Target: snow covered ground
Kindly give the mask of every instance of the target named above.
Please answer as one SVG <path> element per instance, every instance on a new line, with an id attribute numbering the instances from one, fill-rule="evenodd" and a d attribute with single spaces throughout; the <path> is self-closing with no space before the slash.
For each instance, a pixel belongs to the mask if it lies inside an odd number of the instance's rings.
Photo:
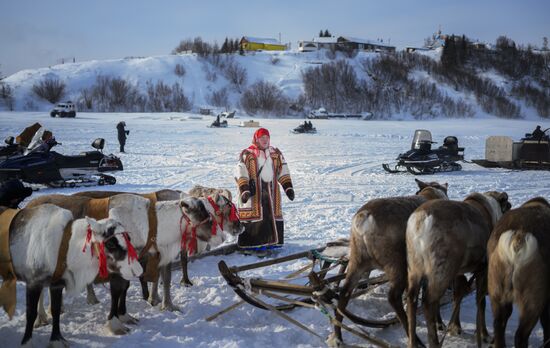
<path id="1" fill-rule="evenodd" d="M 414 129 L 422 128 L 431 130 L 435 141 L 441 143 L 444 136 L 455 135 L 466 149 L 466 159 L 483 158 L 486 137 L 492 135 L 507 135 L 517 139 L 535 128 L 537 121 L 508 121 L 497 119 L 440 120 L 434 121 L 347 121 L 325 120 L 314 121 L 318 135 L 298 135 L 290 133 L 302 120 L 259 119 L 261 125 L 270 129 L 273 144 L 282 150 L 289 164 L 297 197 L 293 202 L 283 199 L 283 206 L 286 222 L 286 245 L 276 256 L 286 255 L 313 248 L 340 237 L 348 237 L 351 218 L 361 205 L 373 198 L 412 194 L 417 190 L 411 174 L 390 175 L 382 170 L 381 163 L 393 161 L 397 154 L 409 149 Z M 189 114 L 97 114 L 79 113 L 75 119 L 52 119 L 45 112 L 37 113 L 0 113 L 0 138 L 17 134 L 25 127 L 37 121 L 52 130 L 58 141 L 64 143 L 55 150 L 66 155 L 89 150 L 91 142 L 98 136 L 106 139 L 106 152 L 118 153 L 115 124 L 122 120 L 126 121 L 130 133 L 126 147 L 128 154 L 121 154 L 125 170 L 115 174 L 119 183 L 106 189 L 140 192 L 148 192 L 163 188 L 189 190 L 195 184 L 229 188 L 235 195 L 236 189 L 232 175 L 239 151 L 249 145 L 254 129 L 237 127 L 239 120 L 230 120 L 228 129 L 207 128 L 214 118 L 188 119 Z M 202 259 L 190 265 L 191 278 L 195 285 L 190 288 L 179 287 L 180 271 L 174 275 L 172 289 L 174 303 L 182 308 L 182 313 L 162 312 L 142 300 L 137 282 L 133 282 L 128 295 L 128 311 L 141 320 L 128 335 L 121 337 L 107 335 L 103 328 L 110 303 L 108 287 L 96 287 L 101 305 L 87 306 L 84 295 L 65 299 L 65 312 L 61 318 L 63 336 L 75 347 L 180 347 L 319 347 L 323 344 L 319 339 L 266 311 L 243 305 L 209 323 L 204 318 L 239 300 L 219 274 L 216 264 L 223 258 L 230 266 L 258 261 L 256 256 L 232 255 Z M 550 199 L 550 172 L 489 169 L 466 163 L 461 172 L 434 175 L 421 178 L 449 183 L 450 199 L 462 199 L 472 191 L 503 190 L 507 192 L 514 207 L 539 194 Z M 19 282 L 16 316 L 10 322 L 4 313 L 0 313 L 0 347 L 18 346 L 23 334 L 25 322 L 25 285 Z M 446 337 L 445 347 L 474 346 L 475 311 L 474 294 L 463 301 L 462 321 L 464 333 L 459 337 Z M 355 300 L 351 304 L 357 313 L 374 317 L 391 315 L 382 287 L 368 297 Z M 331 332 L 328 321 L 321 313 L 311 309 L 297 309 L 288 313 L 324 337 Z M 368 329 L 396 346 L 405 346 L 405 333 L 399 325 L 384 329 Z M 276 279 L 299 266 L 289 263 L 263 269 L 256 275 Z M 49 340 L 51 326 L 35 329 L 33 339 L 35 346 L 45 346 Z M 36 192 L 33 196 L 54 193 L 70 194 L 84 189 L 46 189 Z M 531 344 L 536 347 L 542 343 L 542 331 L 538 325 L 531 338 Z M 507 339 L 510 345 L 517 322 L 515 315 L 508 324 Z M 348 334 L 343 335 L 347 343 L 367 346 L 364 342 Z M 418 330 L 421 338 L 426 339 L 425 321 L 421 316 Z M 449 304 L 443 308 L 444 321 L 449 320 L 450 308 Z M 487 323 L 492 333 L 492 317 L 488 306 Z"/>

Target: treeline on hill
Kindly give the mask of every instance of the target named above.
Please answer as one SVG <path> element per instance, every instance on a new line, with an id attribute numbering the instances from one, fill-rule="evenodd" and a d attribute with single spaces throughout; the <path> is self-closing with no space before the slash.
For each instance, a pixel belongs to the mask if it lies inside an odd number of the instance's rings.
<path id="1" fill-rule="evenodd" d="M 161 81 L 146 81 L 146 94 L 140 92 L 139 85 L 133 84 L 122 78 L 99 75 L 93 85 L 81 90 L 76 102 L 78 109 L 84 111 L 111 112 L 182 112 L 189 111 L 192 105 L 179 83 L 168 85 Z M 66 87 L 65 83 L 56 78 L 49 77 L 33 85 L 32 90 L 35 95 L 54 104 L 63 98 Z"/>
<path id="2" fill-rule="evenodd" d="M 447 38 L 440 63 L 422 55 L 405 53 L 384 54 L 372 59 L 365 59 L 360 62 L 361 70 L 367 74 L 364 79 L 358 77 L 347 59 L 324 64 L 303 72 L 304 92 L 304 100 L 307 106 L 315 108 L 323 106 L 330 111 L 339 112 L 350 112 L 372 111 L 379 118 L 384 118 L 393 114 L 407 112 L 418 118 L 432 117 L 437 115 L 449 117 L 467 117 L 475 114 L 472 105 L 462 100 L 453 99 L 440 91 L 434 81 L 452 86 L 454 90 L 462 92 L 467 95 L 471 93 L 484 112 L 503 118 L 521 118 L 521 109 L 511 97 L 525 101 L 526 105 L 534 107 L 541 117 L 550 117 L 550 79 L 549 56 L 533 52 L 530 48 L 518 48 L 513 41 L 505 37 L 499 37 L 494 50 L 488 49 L 474 45 L 465 37 L 451 36 Z M 493 70 L 503 75 L 512 82 L 509 88 L 497 85 L 483 74 Z M 413 72 L 425 71 L 430 77 L 420 78 Z"/>
<path id="3" fill-rule="evenodd" d="M 176 54 L 189 52 L 196 53 L 200 56 L 204 57 L 212 54 L 229 53 L 233 53 L 239 51 L 240 47 L 239 43 L 239 39 L 231 39 L 226 37 L 224 43 L 220 46 L 216 42 L 212 44 L 207 42 L 203 41 L 201 37 L 196 37 L 193 39 L 186 39 L 182 40 L 179 44 L 172 52 L 172 54 Z"/>
<path id="4" fill-rule="evenodd" d="M 474 92 L 484 110 L 497 115 L 514 117 L 519 116 L 520 110 L 506 95 L 506 91 L 494 85 L 480 86 L 484 81 L 474 76 L 476 73 L 494 70 L 511 81 L 510 95 L 516 98 L 524 100 L 527 105 L 535 108 L 541 117 L 550 117 L 550 55 L 546 54 L 535 53 L 530 47 L 525 48 L 517 47 L 514 41 L 504 36 L 499 37 L 496 41 L 495 49 L 488 49 L 484 46 L 473 45 L 465 36 L 453 36 L 446 39 L 441 59 L 441 74 L 455 86 L 464 85 Z M 482 90 L 489 90 L 484 95 L 480 95 Z"/>

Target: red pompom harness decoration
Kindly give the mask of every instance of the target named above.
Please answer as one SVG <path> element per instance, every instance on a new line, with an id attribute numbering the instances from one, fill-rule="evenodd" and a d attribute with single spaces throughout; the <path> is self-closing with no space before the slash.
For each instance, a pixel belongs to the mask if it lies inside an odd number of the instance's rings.
<path id="1" fill-rule="evenodd" d="M 87 244 L 90 244 L 91 256 L 94 257 L 94 249 L 98 256 L 99 266 L 99 277 L 105 280 L 108 276 L 107 260 L 105 250 L 105 243 L 111 238 L 115 237 L 116 233 L 110 236 L 99 243 L 97 242 L 92 242 L 93 233 L 90 225 L 88 225 L 87 230 L 85 242 L 83 246 L 82 252 L 85 252 Z M 122 232 L 122 234 L 126 243 L 128 255 L 128 264 L 137 260 L 137 255 L 136 251 L 131 242 L 128 232 Z"/>

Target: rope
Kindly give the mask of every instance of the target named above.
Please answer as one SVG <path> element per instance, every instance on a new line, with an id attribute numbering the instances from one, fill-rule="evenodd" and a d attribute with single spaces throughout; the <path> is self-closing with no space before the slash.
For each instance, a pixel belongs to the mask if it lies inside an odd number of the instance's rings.
<path id="1" fill-rule="evenodd" d="M 331 257 L 324 255 L 320 252 L 315 249 L 314 249 L 310 251 L 312 252 L 311 253 L 314 258 L 318 259 L 332 263 L 339 263 L 346 264 L 349 262 L 346 260 L 341 259 L 343 258 L 337 258 Z"/>

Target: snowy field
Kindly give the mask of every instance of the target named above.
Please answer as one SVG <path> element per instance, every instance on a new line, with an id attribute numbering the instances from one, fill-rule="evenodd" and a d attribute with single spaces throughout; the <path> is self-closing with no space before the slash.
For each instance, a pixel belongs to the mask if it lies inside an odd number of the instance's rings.
<path id="1" fill-rule="evenodd" d="M 273 144 L 281 149 L 288 162 L 296 193 L 295 201 L 282 200 L 285 219 L 285 246 L 276 256 L 286 255 L 313 248 L 335 239 L 348 236 L 351 218 L 361 205 L 373 198 L 414 194 L 416 186 L 411 174 L 387 174 L 381 166 L 409 148 L 414 130 L 418 128 L 430 129 L 438 147 L 446 135 L 457 135 L 460 146 L 465 146 L 465 159 L 484 158 L 485 138 L 491 135 L 507 135 L 516 140 L 536 127 L 537 121 L 506 121 L 498 119 L 415 121 L 342 121 L 324 120 L 314 121 L 318 135 L 298 135 L 290 133 L 302 120 L 259 119 L 261 125 L 270 130 Z M 254 129 L 236 127 L 241 120 L 230 120 L 228 129 L 207 129 L 214 118 L 188 119 L 189 114 L 95 114 L 79 113 L 75 119 L 53 119 L 43 113 L 0 113 L 0 138 L 17 134 L 31 123 L 38 122 L 50 129 L 62 145 L 54 150 L 64 154 L 75 154 L 91 150 L 90 144 L 98 136 L 106 139 L 106 152 L 118 154 L 115 124 L 124 119 L 130 132 L 126 147 L 128 154 L 120 154 L 125 168 L 123 172 L 115 173 L 118 183 L 114 186 L 104 188 L 124 191 L 149 192 L 164 188 L 188 190 L 196 184 L 228 188 L 236 195 L 236 187 L 232 175 L 240 150 L 249 145 Z M 233 255 L 206 258 L 190 264 L 190 276 L 195 285 L 190 288 L 179 287 L 180 271 L 173 276 L 172 292 L 174 303 L 181 307 L 181 312 L 162 312 L 142 300 L 138 282 L 132 282 L 128 298 L 129 313 L 141 320 L 128 335 L 121 337 L 107 335 L 102 328 L 110 305 L 108 288 L 101 286 L 96 288 L 101 305 L 87 306 L 84 295 L 65 299 L 65 312 L 61 317 L 62 332 L 73 347 L 290 347 L 318 347 L 324 345 L 321 340 L 266 311 L 243 305 L 209 323 L 204 318 L 239 300 L 219 274 L 217 264 L 223 258 L 230 266 L 258 261 L 256 256 Z M 428 181 L 449 182 L 449 198 L 461 200 L 472 191 L 503 190 L 507 192 L 514 207 L 537 195 L 550 198 L 550 172 L 489 169 L 465 163 L 463 171 L 422 177 Z M 5 313 L 0 314 L 0 347 L 17 347 L 23 335 L 25 321 L 25 285 L 19 282 L 16 316 L 9 322 Z M 450 347 L 474 346 L 475 300 L 472 293 L 464 300 L 461 316 L 464 331 L 461 337 L 446 337 L 444 345 Z M 356 299 L 350 304 L 356 313 L 376 318 L 391 315 L 382 286 L 367 298 Z M 328 336 L 331 331 L 328 321 L 321 313 L 311 309 L 296 309 L 288 313 L 323 336 Z M 406 337 L 401 327 L 396 325 L 386 329 L 368 329 L 374 334 L 397 346 L 406 345 Z M 296 264 L 288 263 L 261 270 L 255 274 L 274 279 L 300 267 Z M 36 348 L 47 345 L 52 327 L 48 326 L 34 330 L 33 341 Z M 44 188 L 32 196 L 55 193 L 70 194 L 84 189 L 52 189 Z M 542 331 L 538 325 L 531 337 L 531 346 L 539 346 L 542 342 Z M 515 315 L 507 327 L 507 343 L 511 344 L 517 323 Z M 368 346 L 354 336 L 344 333 L 345 343 Z M 426 343 L 425 318 L 420 317 L 418 333 Z M 442 308 L 445 322 L 450 318 L 450 304 Z M 488 329 L 492 333 L 492 319 L 488 303 L 487 310 Z"/>

